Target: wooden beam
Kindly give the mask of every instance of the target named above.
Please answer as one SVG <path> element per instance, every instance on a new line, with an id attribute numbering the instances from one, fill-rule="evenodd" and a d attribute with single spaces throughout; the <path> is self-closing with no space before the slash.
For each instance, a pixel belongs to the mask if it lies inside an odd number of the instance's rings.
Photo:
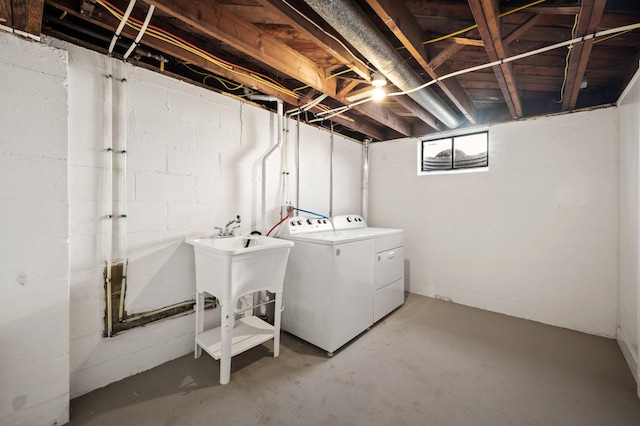
<path id="1" fill-rule="evenodd" d="M 370 81 L 370 72 L 361 59 L 356 57 L 342 45 L 335 40 L 306 19 L 302 18 L 297 12 L 280 0 L 257 0 L 262 6 L 279 15 L 300 31 L 304 33 L 315 43 L 343 64 L 350 68 L 365 80 Z"/>
<path id="2" fill-rule="evenodd" d="M 394 97 L 394 100 L 431 128 L 437 130 L 444 130 L 439 121 L 435 117 L 414 101 L 409 97 L 404 95 Z M 412 129 L 412 136 L 418 136 L 422 131 L 417 134 L 415 125 Z"/>
<path id="3" fill-rule="evenodd" d="M 223 42 L 305 84 L 330 96 L 336 96 L 336 84 L 335 79 L 328 79 L 323 69 L 285 44 L 275 39 L 217 2 L 200 0 L 195 1 L 185 0 L 146 0 L 163 12 L 188 24 L 207 35 Z"/>
<path id="4" fill-rule="evenodd" d="M 515 41 L 519 38 L 530 29 L 541 19 L 541 15 L 533 15 L 528 19 L 521 25 L 512 31 L 507 35 L 503 38 L 503 43 L 507 45 Z"/>
<path id="5" fill-rule="evenodd" d="M 143 40 L 145 45 L 177 59 L 191 63 L 214 74 L 232 81 L 243 84 L 268 95 L 278 97 L 288 104 L 297 106 L 302 105 L 298 99 L 282 93 L 272 87 L 253 80 L 248 74 L 239 70 L 232 72 L 204 59 L 200 56 L 186 50 L 181 49 L 170 43 L 153 37 L 146 36 Z M 80 13 L 75 0 L 47 0 L 47 3 L 76 17 L 86 20 L 107 30 L 114 31 L 120 22 L 103 9 L 100 13 L 94 13 L 91 18 Z M 388 133 L 383 127 L 375 125 L 366 120 L 351 118 L 348 113 L 342 115 L 346 118 L 335 116 L 331 120 L 353 130 L 383 141 Z M 202 38 L 196 39 L 190 34 L 163 22 L 153 22 L 156 26 L 167 29 L 175 35 L 209 52 L 214 52 L 213 47 L 203 43 Z M 125 26 L 122 32 L 122 36 L 132 40 L 137 35 L 137 31 Z M 320 112 L 319 107 L 310 111 Z"/>
<path id="6" fill-rule="evenodd" d="M 13 16 L 11 4 L 11 0 L 0 0 L 0 25 L 2 25 L 9 28 L 13 28 Z"/>
<path id="7" fill-rule="evenodd" d="M 538 6 L 533 6 L 528 8 L 523 12 L 530 13 L 551 15 L 574 15 L 578 14 L 580 10 L 580 6 L 549 6 L 542 5 Z M 506 8 L 505 12 L 509 12 L 511 10 Z"/>
<path id="8" fill-rule="evenodd" d="M 461 37 L 451 37 L 446 40 L 448 40 L 456 44 L 472 46 L 484 47 L 484 42 L 483 40 L 473 39 Z"/>
<path id="9" fill-rule="evenodd" d="M 411 136 L 413 132 L 411 124 L 406 120 L 396 114 L 392 111 L 374 102 L 368 102 L 354 107 L 355 110 L 390 128 L 395 130 L 405 136 Z M 341 100 L 342 103 L 348 104 L 345 100 Z"/>
<path id="10" fill-rule="evenodd" d="M 580 88 L 590 56 L 593 44 L 593 39 L 592 39 L 573 45 L 571 50 L 563 97 L 562 110 L 568 110 L 575 108 Z M 581 9 L 579 14 L 575 33 L 575 37 L 580 37 L 596 31 L 603 14 L 606 0 L 583 0 Z"/>
<path id="11" fill-rule="evenodd" d="M 355 80 L 349 80 L 342 88 L 338 90 L 337 95 L 338 98 L 346 98 L 346 95 L 352 91 L 356 87 L 360 84 L 361 84 L 361 81 Z"/>
<path id="12" fill-rule="evenodd" d="M 452 44 L 447 47 L 434 56 L 432 58 L 429 62 L 429 66 L 434 70 L 438 68 L 457 53 L 462 50 L 466 46 L 459 44 Z"/>
<path id="13" fill-rule="evenodd" d="M 404 2 L 399 2 L 392 0 L 367 0 L 367 2 L 387 26 L 401 42 L 431 78 L 435 79 L 440 75 L 428 64 L 427 52 L 423 42 L 425 38 L 421 27 Z M 476 122 L 476 112 L 475 107 L 469 96 L 456 79 L 449 79 L 437 83 L 446 95 L 466 117 L 471 122 Z M 447 74 L 450 70 L 442 63 L 440 73 Z"/>
<path id="14" fill-rule="evenodd" d="M 339 100 L 343 103 L 349 103 L 336 97 L 336 79 L 327 79 L 324 70 L 288 46 L 278 41 L 220 4 L 216 1 L 208 0 L 191 1 L 187 0 L 146 0 L 150 4 L 155 5 L 158 9 L 235 48 L 309 86 Z M 369 103 L 355 107 L 356 110 L 381 123 L 407 136 L 411 134 L 411 127 L 408 122 L 390 111 L 383 110 L 379 106 Z"/>
<path id="15" fill-rule="evenodd" d="M 328 121 L 336 123 L 348 128 L 379 140 L 383 140 L 387 139 L 387 133 L 386 129 L 375 125 L 360 117 L 353 117 L 347 113 L 332 117 L 326 121 Z M 324 111 L 321 108 L 315 107 L 309 111 L 316 113 Z"/>
<path id="16" fill-rule="evenodd" d="M 183 61 L 191 63 L 214 74 L 224 78 L 253 88 L 265 94 L 275 96 L 292 105 L 298 105 L 298 99 L 283 93 L 274 88 L 270 85 L 264 84 L 250 77 L 249 73 L 239 70 L 232 71 L 207 60 L 198 55 L 178 47 L 171 43 L 147 35 L 143 40 L 144 44 L 167 55 Z M 113 32 L 120 22 L 105 10 L 98 13 L 93 14 L 93 19 L 81 14 L 73 0 L 47 0 L 47 3 L 74 16 L 88 21 Z M 202 46 L 202 40 L 196 41 L 191 35 L 171 27 L 170 32 L 194 45 L 198 43 L 203 50 L 212 52 L 206 45 Z M 137 31 L 125 26 L 122 31 L 122 36 L 131 40 L 137 36 Z M 163 28 L 164 24 L 155 21 L 154 25 Z"/>
<path id="17" fill-rule="evenodd" d="M 505 58 L 509 56 L 508 46 L 503 43 L 502 39 L 499 15 L 499 10 L 497 0 L 468 0 L 472 12 L 481 36 L 485 43 L 485 47 L 490 61 L 496 61 Z M 520 96 L 518 92 L 516 80 L 512 62 L 493 67 L 502 92 L 508 107 L 513 117 L 522 117 L 523 113 Z"/>
<path id="18" fill-rule="evenodd" d="M 43 16 L 44 0 L 12 0 L 13 28 L 16 30 L 39 37 L 41 33 L 42 19 Z"/>

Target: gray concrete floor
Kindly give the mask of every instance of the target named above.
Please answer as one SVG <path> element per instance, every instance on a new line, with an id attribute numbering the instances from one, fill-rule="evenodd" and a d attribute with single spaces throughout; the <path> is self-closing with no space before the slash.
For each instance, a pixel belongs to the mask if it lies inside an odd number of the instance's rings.
<path id="1" fill-rule="evenodd" d="M 219 385 L 218 363 L 206 354 L 196 361 L 190 354 L 148 371 L 112 384 L 71 401 L 71 424 L 110 425 L 486 425 L 640 425 L 640 404 L 632 376 L 615 341 L 415 295 L 409 295 L 406 304 L 329 358 L 327 353 L 283 332 L 280 357 L 273 359 L 269 343 L 232 358 L 231 382 L 224 386 Z"/>

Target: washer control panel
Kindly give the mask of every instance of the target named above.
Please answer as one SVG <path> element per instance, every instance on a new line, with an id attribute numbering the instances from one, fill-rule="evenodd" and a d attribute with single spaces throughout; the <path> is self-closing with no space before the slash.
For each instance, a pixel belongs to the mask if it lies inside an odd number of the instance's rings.
<path id="1" fill-rule="evenodd" d="M 365 220 L 362 216 L 358 215 L 340 215 L 338 216 L 332 216 L 331 221 L 335 230 L 353 229 L 360 228 L 366 228 L 367 224 Z"/>
<path id="2" fill-rule="evenodd" d="M 326 218 L 312 217 L 304 217 L 300 216 L 290 218 L 281 225 L 280 235 L 295 235 L 313 232 L 324 231 L 333 231 L 333 226 L 330 220 Z"/>

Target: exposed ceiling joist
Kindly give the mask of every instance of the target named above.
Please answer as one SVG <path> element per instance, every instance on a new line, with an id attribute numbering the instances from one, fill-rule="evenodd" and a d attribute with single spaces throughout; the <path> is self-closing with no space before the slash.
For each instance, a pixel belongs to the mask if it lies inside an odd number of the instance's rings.
<path id="1" fill-rule="evenodd" d="M 533 15 L 522 24 L 516 28 L 504 37 L 503 42 L 507 45 L 517 40 L 521 36 L 534 26 L 534 25 L 540 21 L 541 17 L 540 15 Z"/>
<path id="2" fill-rule="evenodd" d="M 370 72 L 361 59 L 356 57 L 341 44 L 327 34 L 309 21 L 300 16 L 297 11 L 280 0 L 257 0 L 260 4 L 285 18 L 293 23 L 298 29 L 306 34 L 313 41 L 335 58 L 355 72 L 366 81 L 370 81 Z"/>
<path id="3" fill-rule="evenodd" d="M 249 87 L 254 87 L 263 93 L 274 96 L 278 96 L 284 101 L 293 105 L 298 105 L 298 99 L 276 90 L 271 86 L 254 79 L 248 73 L 241 70 L 234 70 L 232 71 L 213 62 L 208 61 L 202 57 L 192 52 L 182 49 L 164 40 L 148 36 L 144 38 L 145 45 L 186 62 L 191 63 L 199 67 L 219 76 L 245 85 Z M 65 11 L 70 14 L 89 21 L 113 32 L 118 25 L 119 21 L 106 12 L 93 14 L 93 18 L 79 12 L 73 0 L 49 0 L 48 3 L 53 4 L 58 8 Z M 192 36 L 175 28 L 171 28 L 171 32 L 184 40 L 195 42 Z M 122 31 L 122 36 L 132 41 L 136 36 L 137 31 L 125 26 Z"/>
<path id="4" fill-rule="evenodd" d="M 468 0 L 470 6 L 478 27 L 481 36 L 485 44 L 486 50 L 490 61 L 496 61 L 505 58 L 509 56 L 508 46 L 503 42 L 497 0 Z M 517 83 L 512 63 L 499 65 L 494 67 L 494 71 L 509 110 L 514 118 L 523 116 L 522 103 L 518 92 Z"/>
<path id="5" fill-rule="evenodd" d="M 593 39 L 588 40 L 572 46 L 569 61 L 569 65 L 566 76 L 566 80 L 562 106 L 563 110 L 569 110 L 575 108 L 581 84 L 583 80 L 593 45 Z M 603 15 L 606 0 L 583 0 L 582 3 L 575 32 L 577 38 L 596 31 Z"/>
<path id="6" fill-rule="evenodd" d="M 425 46 L 423 42 L 425 38 L 421 27 L 404 3 L 391 0 L 367 0 L 367 2 L 415 59 L 431 78 L 435 79 L 439 76 L 450 72 L 449 68 L 443 63 L 440 67 L 439 74 L 429 65 Z M 438 85 L 446 95 L 472 124 L 477 121 L 475 106 L 458 81 L 454 79 L 439 81 Z"/>
<path id="7" fill-rule="evenodd" d="M 640 22 L 640 3 L 636 0 L 563 0 L 529 1 L 519 8 L 510 4 L 523 2 L 511 0 L 408 0 L 403 2 L 378 0 L 148 0 L 159 7 L 131 62 L 222 91 L 241 96 L 243 88 L 279 98 L 293 106 L 303 106 L 323 93 L 331 97 L 298 117 L 314 122 L 341 124 L 336 131 L 361 140 L 366 136 L 383 139 L 432 133 L 439 123 L 453 128 L 463 123 L 458 110 L 467 111 L 461 100 L 468 99 L 479 124 L 557 112 L 562 108 L 591 107 L 614 102 L 637 68 L 640 51 L 640 30 L 599 39 L 597 45 L 577 43 L 568 59 L 566 50 L 557 49 L 489 69 L 480 69 L 479 65 L 567 40 L 576 15 L 576 36 Z M 104 53 L 121 18 L 110 14 L 107 8 L 118 8 L 114 15 L 121 15 L 129 0 L 45 0 L 42 32 Z M 477 69 L 445 80 L 424 91 L 435 98 L 426 101 L 421 90 L 408 95 L 423 108 L 399 96 L 355 106 L 331 118 L 327 108 L 339 108 L 373 89 L 368 80 L 373 67 L 380 71 L 401 90 L 410 91 L 432 78 L 467 69 Z M 0 0 L 0 25 L 24 34 L 26 11 L 42 13 L 42 0 Z M 113 55 L 118 56 L 130 45 L 138 30 L 126 27 Z M 149 6 L 145 0 L 137 2 L 132 14 L 139 26 Z M 584 75 L 589 77 L 587 89 L 579 90 Z M 170 32 L 169 39 L 163 39 L 157 29 Z M 437 110 L 440 123 L 432 119 Z M 407 48 L 398 55 L 397 46 Z M 394 75 L 402 68 L 402 77 Z M 16 9 L 20 17 L 16 26 Z"/>
<path id="8" fill-rule="evenodd" d="M 327 79 L 327 75 L 323 69 L 285 44 L 275 39 L 217 2 L 200 0 L 193 1 L 185 0 L 147 0 L 146 2 L 154 6 L 165 13 L 178 19 L 190 25 L 206 34 L 219 40 L 268 65 L 280 70 L 295 79 L 335 98 L 336 88 L 335 79 Z"/>
<path id="9" fill-rule="evenodd" d="M 11 4 L 11 0 L 0 0 L 0 24 L 8 28 L 13 28 L 13 16 Z"/>
<path id="10" fill-rule="evenodd" d="M 0 25 L 12 28 L 16 31 L 38 38 L 41 33 L 42 20 L 44 4 L 44 0 L 0 0 Z"/>

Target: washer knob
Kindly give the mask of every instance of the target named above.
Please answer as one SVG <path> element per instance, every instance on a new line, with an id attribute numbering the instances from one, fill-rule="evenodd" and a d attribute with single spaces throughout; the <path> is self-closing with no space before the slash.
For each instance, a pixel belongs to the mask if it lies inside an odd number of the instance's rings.
<path id="1" fill-rule="evenodd" d="M 346 218 L 347 222 L 351 222 L 352 220 L 352 218 L 350 217 L 348 217 Z"/>

